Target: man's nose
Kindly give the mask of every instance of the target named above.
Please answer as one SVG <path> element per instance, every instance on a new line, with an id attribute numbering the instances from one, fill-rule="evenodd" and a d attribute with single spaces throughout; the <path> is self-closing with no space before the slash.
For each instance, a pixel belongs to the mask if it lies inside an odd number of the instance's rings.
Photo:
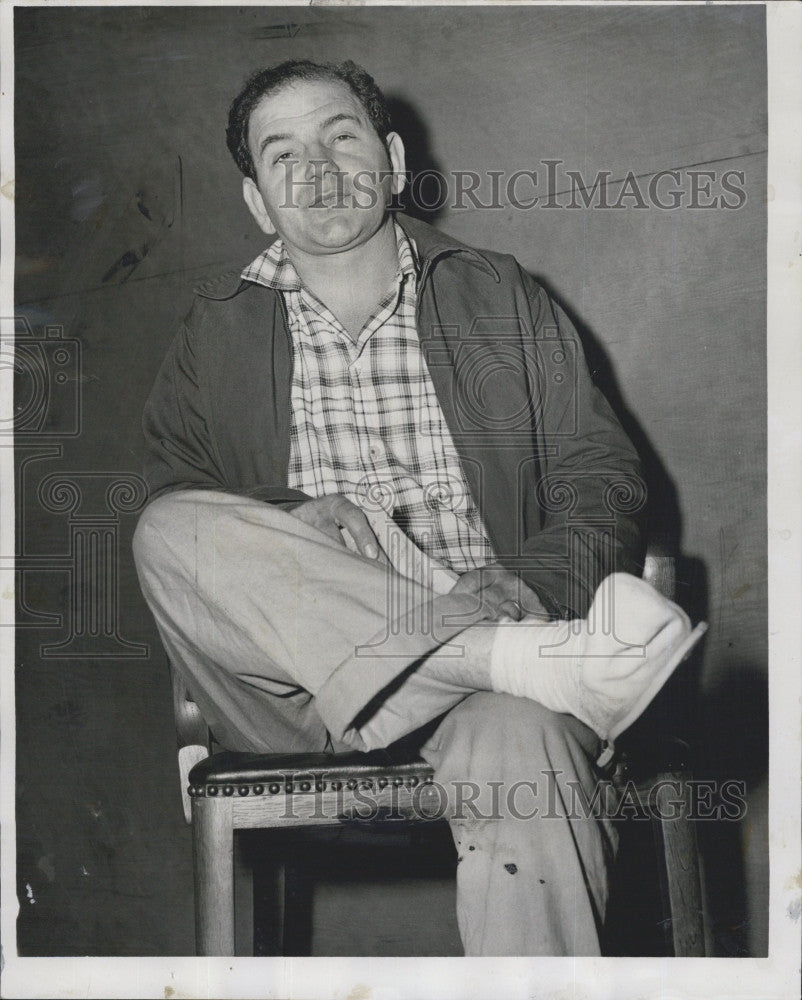
<path id="1" fill-rule="evenodd" d="M 318 143 L 308 149 L 304 166 L 304 176 L 306 180 L 320 180 L 328 174 L 337 172 L 338 168 L 332 159 L 329 151 L 323 144 Z"/>

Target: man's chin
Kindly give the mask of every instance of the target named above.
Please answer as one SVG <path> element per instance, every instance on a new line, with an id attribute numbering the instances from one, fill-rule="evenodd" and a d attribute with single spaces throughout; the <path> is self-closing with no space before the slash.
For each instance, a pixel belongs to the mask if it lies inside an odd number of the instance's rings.
<path id="1" fill-rule="evenodd" d="M 335 253 L 354 248 L 368 241 L 380 227 L 381 221 L 370 226 L 365 226 L 365 220 L 353 218 L 351 213 L 345 214 L 335 209 L 326 212 L 326 218 L 321 218 L 307 234 L 308 253 Z"/>

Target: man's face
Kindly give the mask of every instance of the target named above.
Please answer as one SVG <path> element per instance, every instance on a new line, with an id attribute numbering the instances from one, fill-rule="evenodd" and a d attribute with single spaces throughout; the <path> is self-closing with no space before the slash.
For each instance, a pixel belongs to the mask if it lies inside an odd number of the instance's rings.
<path id="1" fill-rule="evenodd" d="M 391 133 L 386 146 L 379 138 L 359 100 L 346 85 L 334 80 L 294 81 L 262 99 L 251 114 L 247 139 L 255 167 L 256 181 L 245 177 L 242 194 L 260 229 L 269 234 L 277 233 L 289 247 L 314 255 L 338 253 L 364 243 L 381 227 L 391 195 L 402 188 L 404 164 L 403 147 L 397 134 Z"/>

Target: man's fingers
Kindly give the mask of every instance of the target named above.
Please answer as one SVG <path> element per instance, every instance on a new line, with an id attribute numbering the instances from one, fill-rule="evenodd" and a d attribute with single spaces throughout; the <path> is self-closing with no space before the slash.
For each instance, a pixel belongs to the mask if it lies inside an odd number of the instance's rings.
<path id="1" fill-rule="evenodd" d="M 340 545 L 344 545 L 344 541 L 334 518 L 322 506 L 319 499 L 309 500 L 292 507 L 289 511 L 293 516 L 322 532 Z"/>
<path id="2" fill-rule="evenodd" d="M 318 529 L 341 545 L 346 545 L 346 541 L 341 529 L 347 532 L 359 553 L 373 559 L 379 557 L 379 548 L 376 537 L 364 513 L 354 504 L 345 497 L 337 495 L 329 495 L 302 502 L 290 511 L 294 516 Z"/>
<path id="3" fill-rule="evenodd" d="M 482 581 L 478 571 L 474 570 L 461 574 L 454 585 L 451 592 L 456 593 L 478 594 L 482 588 Z"/>
<path id="4" fill-rule="evenodd" d="M 343 537 L 336 523 L 333 520 L 314 523 L 314 526 L 340 545 L 345 545 Z"/>
<path id="5" fill-rule="evenodd" d="M 498 605 L 498 612 L 503 615 L 507 615 L 515 621 L 520 621 L 524 616 L 524 612 L 520 603 L 515 600 L 507 599 Z"/>
<path id="6" fill-rule="evenodd" d="M 352 537 L 360 553 L 369 558 L 374 559 L 379 556 L 379 549 L 376 537 L 363 511 L 346 499 L 341 497 L 341 501 L 337 503 L 332 512 L 337 524 L 348 531 Z"/>

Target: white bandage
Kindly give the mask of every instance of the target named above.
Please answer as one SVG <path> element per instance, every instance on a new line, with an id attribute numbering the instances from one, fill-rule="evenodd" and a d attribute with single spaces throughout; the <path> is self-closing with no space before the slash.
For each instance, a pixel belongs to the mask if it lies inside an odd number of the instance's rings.
<path id="1" fill-rule="evenodd" d="M 614 574 L 606 578 L 596 591 L 587 619 L 547 624 L 532 618 L 500 624 L 492 646 L 490 668 L 492 690 L 538 701 L 552 711 L 572 714 L 609 743 L 637 719 L 707 628 L 703 622 L 692 632 L 687 614 L 643 581 L 627 574 Z"/>

